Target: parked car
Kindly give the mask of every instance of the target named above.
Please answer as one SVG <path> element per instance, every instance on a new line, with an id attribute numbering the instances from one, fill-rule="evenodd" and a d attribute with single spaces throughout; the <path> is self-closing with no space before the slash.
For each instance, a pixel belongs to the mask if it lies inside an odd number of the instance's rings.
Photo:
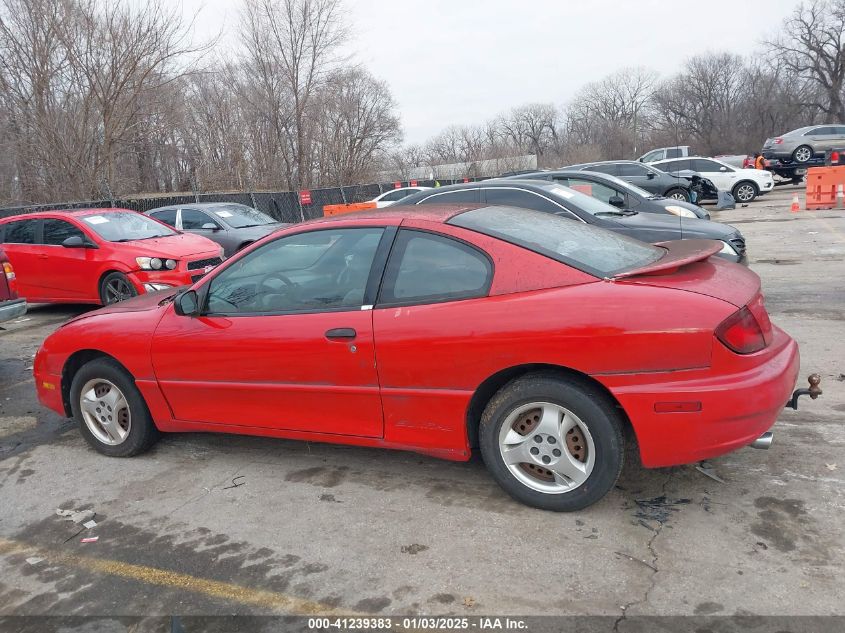
<path id="1" fill-rule="evenodd" d="M 84 209 L 52 211 L 0 218 L 0 241 L 15 269 L 19 294 L 31 302 L 112 304 L 139 294 L 191 284 L 222 262 L 223 252 L 220 246 L 201 236 L 181 233 L 154 219 L 127 209 Z"/>
<path id="2" fill-rule="evenodd" d="M 429 189 L 429 187 L 402 187 L 387 191 L 372 199 L 371 202 L 376 202 L 377 209 L 389 206 L 409 195 L 425 190 Z"/>
<path id="3" fill-rule="evenodd" d="M 690 180 L 686 178 L 673 177 L 649 164 L 645 164 L 634 161 L 620 161 L 605 161 L 568 166 L 560 169 L 575 170 L 587 170 L 612 175 L 648 191 L 653 194 L 687 202 L 694 201 L 690 192 Z"/>
<path id="4" fill-rule="evenodd" d="M 785 333 L 771 324 L 763 304 L 759 277 L 748 269 L 711 257 L 722 245 L 701 239 L 653 246 L 556 215 L 506 207 L 439 205 L 422 210 L 405 207 L 323 219 L 285 228 L 237 254 L 189 289 L 135 299 L 79 316 L 49 335 L 34 358 L 34 376 L 40 402 L 61 415 L 75 418 L 87 443 L 106 456 L 123 457 L 142 453 L 164 432 L 211 431 L 409 450 L 452 460 L 467 460 L 477 445 L 492 476 L 512 497 L 534 507 L 558 511 L 578 510 L 598 501 L 614 486 L 622 466 L 626 427 L 633 428 L 642 464 L 653 467 L 696 462 L 751 445 L 776 422 L 793 388 L 799 367 L 798 345 Z"/>
<path id="5" fill-rule="evenodd" d="M 598 172 L 582 171 L 557 170 L 530 173 L 518 176 L 513 179 L 528 179 L 553 181 L 591 196 L 617 208 L 640 212 L 667 214 L 691 218 L 710 219 L 710 214 L 699 206 L 692 203 L 653 194 L 614 176 Z"/>
<path id="6" fill-rule="evenodd" d="M 456 203 L 497 205 L 536 210 L 605 229 L 647 242 L 653 243 L 684 239 L 712 239 L 722 242 L 720 256 L 733 262 L 742 262 L 746 260 L 745 240 L 737 229 L 728 225 L 700 219 L 619 209 L 592 197 L 559 184 L 541 180 L 520 180 L 496 179 L 474 183 L 451 185 L 405 198 L 397 206 Z"/>
<path id="7" fill-rule="evenodd" d="M 27 309 L 26 299 L 18 297 L 15 271 L 11 263 L 2 248 L 0 248 L 0 289 L 0 322 L 8 321 L 19 317 L 25 314 Z"/>
<path id="8" fill-rule="evenodd" d="M 815 157 L 823 156 L 827 150 L 845 148 L 845 125 L 835 124 L 833 125 L 807 126 L 786 133 L 780 136 L 766 139 L 761 152 L 765 158 L 788 160 L 798 163 L 808 163 Z"/>
<path id="9" fill-rule="evenodd" d="M 730 192 L 738 202 L 745 203 L 753 201 L 757 196 L 770 192 L 774 187 L 774 182 L 772 174 L 765 170 L 736 168 L 716 159 L 700 157 L 686 158 L 655 162 L 653 166 L 670 174 L 690 170 L 696 172 L 713 182 L 718 189 L 722 191 Z"/>
<path id="10" fill-rule="evenodd" d="M 258 210 L 245 205 L 233 203 L 197 203 L 185 205 L 174 205 L 156 208 L 146 212 L 147 215 L 181 231 L 200 235 L 222 246 L 227 257 L 287 224 L 280 222 Z"/>
<path id="11" fill-rule="evenodd" d="M 641 156 L 637 160 L 644 163 L 649 163 L 661 160 L 683 157 L 691 155 L 691 151 L 690 146 L 671 146 L 652 150 Z"/>

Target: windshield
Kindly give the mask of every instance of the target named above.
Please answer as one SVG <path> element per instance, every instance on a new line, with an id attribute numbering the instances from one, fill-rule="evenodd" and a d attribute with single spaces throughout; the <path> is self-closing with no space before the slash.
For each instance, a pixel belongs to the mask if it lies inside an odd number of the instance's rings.
<path id="1" fill-rule="evenodd" d="M 626 189 L 627 191 L 632 192 L 646 198 L 655 197 L 653 193 L 645 190 L 637 186 L 612 175 L 605 174 L 607 180 L 610 180 L 615 186 Z"/>
<path id="2" fill-rule="evenodd" d="M 562 204 L 593 215 L 601 215 L 605 214 L 616 215 L 624 215 L 621 210 L 590 196 L 559 184 L 555 184 L 542 187 L 547 194 L 557 200 Z"/>
<path id="3" fill-rule="evenodd" d="M 272 224 L 276 222 L 273 218 L 251 207 L 239 204 L 230 204 L 228 205 L 221 205 L 212 207 L 208 209 L 212 214 L 222 219 L 225 223 L 234 228 L 242 228 L 261 225 Z"/>
<path id="4" fill-rule="evenodd" d="M 85 216 L 81 218 L 94 232 L 106 241 L 115 242 L 120 242 L 176 235 L 177 232 L 157 221 L 138 213 L 126 210 L 128 211 L 110 212 Z"/>
<path id="5" fill-rule="evenodd" d="M 665 250 L 616 233 L 552 214 L 511 207 L 484 207 L 461 213 L 452 218 L 448 223 L 491 236 L 541 254 L 598 277 L 606 277 L 655 262 L 665 254 Z"/>

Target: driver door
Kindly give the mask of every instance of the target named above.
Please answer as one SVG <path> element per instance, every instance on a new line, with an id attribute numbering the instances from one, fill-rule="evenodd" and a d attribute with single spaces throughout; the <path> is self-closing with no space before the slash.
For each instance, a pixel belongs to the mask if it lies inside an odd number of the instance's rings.
<path id="1" fill-rule="evenodd" d="M 201 317 L 179 316 L 170 308 L 156 329 L 152 345 L 152 358 L 156 376 L 176 419 L 213 425 L 227 425 L 373 437 L 383 436 L 383 420 L 375 358 L 370 304 L 378 281 L 371 282 L 371 269 L 385 231 L 383 227 L 339 228 L 329 227 L 283 236 L 256 249 L 221 269 L 202 288 L 205 308 Z"/>

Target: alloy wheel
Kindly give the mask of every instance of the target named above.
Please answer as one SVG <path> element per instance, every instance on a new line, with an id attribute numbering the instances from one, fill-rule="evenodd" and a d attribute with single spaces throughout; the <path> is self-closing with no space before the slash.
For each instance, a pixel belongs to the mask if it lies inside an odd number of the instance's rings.
<path id="1" fill-rule="evenodd" d="M 810 148 L 805 146 L 802 146 L 797 149 L 794 156 L 795 160 L 799 162 L 806 162 L 810 160 L 812 156 L 812 152 Z"/>
<path id="2" fill-rule="evenodd" d="M 133 297 L 134 293 L 133 289 L 127 280 L 120 278 L 116 278 L 109 281 L 105 286 L 105 302 L 107 305 L 119 302 Z"/>
<path id="3" fill-rule="evenodd" d="M 533 402 L 519 407 L 510 414 L 502 425 L 499 435 L 499 451 L 506 466 L 515 478 L 530 489 L 547 494 L 559 494 L 572 491 L 584 483 L 592 472 L 595 462 L 595 448 L 592 436 L 586 426 L 572 411 L 556 404 L 545 402 Z"/>
<path id="4" fill-rule="evenodd" d="M 686 195 L 681 192 L 675 192 L 668 197 L 671 199 L 673 199 L 681 201 L 686 201 L 687 199 Z"/>
<path id="5" fill-rule="evenodd" d="M 127 399 L 121 390 L 113 383 L 104 379 L 94 379 L 87 382 L 83 387 L 80 393 L 80 410 L 84 421 L 91 434 L 101 443 L 112 446 L 118 445 L 124 442 L 128 436 L 131 429 L 131 413 Z"/>
<path id="6" fill-rule="evenodd" d="M 743 184 L 738 187 L 736 191 L 736 198 L 741 202 L 747 202 L 751 200 L 755 197 L 755 191 L 753 186 L 749 184 Z"/>

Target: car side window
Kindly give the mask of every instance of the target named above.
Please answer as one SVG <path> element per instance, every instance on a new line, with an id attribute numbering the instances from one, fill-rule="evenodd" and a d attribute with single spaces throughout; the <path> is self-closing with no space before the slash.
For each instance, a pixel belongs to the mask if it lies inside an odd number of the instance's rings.
<path id="1" fill-rule="evenodd" d="M 591 171 L 617 176 L 619 175 L 619 166 L 615 164 L 597 164 L 599 165 L 594 165 L 587 168 L 590 172 Z"/>
<path id="2" fill-rule="evenodd" d="M 455 239 L 422 231 L 404 229 L 399 231 L 388 261 L 378 302 L 379 306 L 434 303 L 487 296 L 492 281 L 493 268 L 489 258 L 474 247 Z"/>
<path id="3" fill-rule="evenodd" d="M 691 169 L 698 172 L 720 172 L 724 166 L 719 163 L 713 161 L 702 159 L 696 159 L 691 161 Z M 726 167 L 725 171 L 730 171 Z"/>
<path id="4" fill-rule="evenodd" d="M 642 156 L 642 162 L 646 163 L 651 162 L 658 160 L 662 157 L 662 150 L 654 150 Z"/>
<path id="5" fill-rule="evenodd" d="M 328 229 L 305 232 L 279 238 L 254 250 L 221 272 L 211 280 L 208 292 L 207 313 L 225 315 L 275 314 L 358 309 L 362 306 L 373 260 L 384 230 L 380 227 L 364 228 Z"/>
<path id="6" fill-rule="evenodd" d="M 67 238 L 77 236 L 85 240 L 86 237 L 82 230 L 69 222 L 57 219 L 45 219 L 43 225 L 43 243 L 47 245 L 61 245 Z"/>
<path id="7" fill-rule="evenodd" d="M 535 193 L 529 191 L 517 189 L 497 188 L 488 188 L 483 191 L 486 203 L 492 205 L 516 207 L 535 210 L 550 213 L 562 213 L 561 207 L 547 199 Z"/>
<path id="8" fill-rule="evenodd" d="M 670 148 L 666 150 L 666 159 L 673 158 L 677 158 L 682 156 L 681 148 Z"/>
<path id="9" fill-rule="evenodd" d="M 5 233 L 3 242 L 9 244 L 35 244 L 36 229 L 38 220 L 19 220 L 5 224 Z"/>
<path id="10" fill-rule="evenodd" d="M 834 128 L 834 132 L 836 136 L 845 136 L 845 126 L 838 126 Z"/>
<path id="11" fill-rule="evenodd" d="M 388 193 L 381 198 L 381 201 L 396 201 L 400 200 L 410 194 L 415 192 L 407 190 L 399 190 Z"/>
<path id="12" fill-rule="evenodd" d="M 686 170 L 690 169 L 690 160 L 676 160 L 672 161 L 658 165 L 657 164 L 657 168 L 663 171 L 668 172 Z"/>
<path id="13" fill-rule="evenodd" d="M 813 129 L 806 133 L 807 136 L 823 136 L 831 134 L 833 128 L 829 127 L 819 127 Z"/>
<path id="14" fill-rule="evenodd" d="M 479 188 L 473 188 L 471 189 L 465 189 L 437 194 L 432 195 L 416 204 L 441 204 L 464 203 L 477 203 L 479 200 Z"/>
<path id="15" fill-rule="evenodd" d="M 168 209 L 161 211 L 149 214 L 154 218 L 169 225 L 170 226 L 176 228 L 177 209 Z"/>
<path id="16" fill-rule="evenodd" d="M 626 163 L 618 165 L 619 170 L 618 175 L 623 178 L 628 177 L 646 177 L 648 172 L 647 168 L 639 164 Z"/>
<path id="17" fill-rule="evenodd" d="M 571 178 L 568 186 L 573 189 L 607 203 L 613 197 L 621 197 L 625 199 L 625 194 L 605 184 L 576 178 Z"/>
<path id="18" fill-rule="evenodd" d="M 202 229 L 205 224 L 213 224 L 218 227 L 221 225 L 205 213 L 195 209 L 182 209 L 181 215 L 182 223 L 182 228 L 185 230 L 193 230 Z"/>

